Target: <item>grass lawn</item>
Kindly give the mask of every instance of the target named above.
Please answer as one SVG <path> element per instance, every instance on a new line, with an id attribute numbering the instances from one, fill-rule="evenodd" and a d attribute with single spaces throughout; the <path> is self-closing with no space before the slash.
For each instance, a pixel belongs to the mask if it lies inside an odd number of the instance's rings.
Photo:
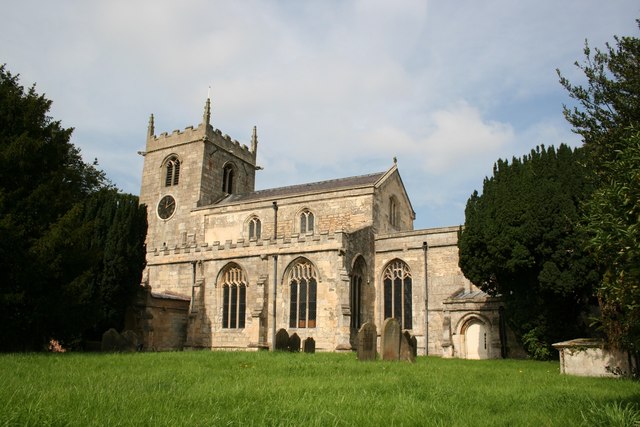
<path id="1" fill-rule="evenodd" d="M 415 364 L 396 362 L 358 362 L 354 354 L 301 354 L 198 351 L 194 352 L 108 354 L 0 354 L 0 425 L 286 425 L 309 426 L 352 425 L 379 426 L 403 425 L 470 426 L 553 426 L 596 425 L 600 418 L 640 418 L 640 383 L 629 380 L 570 377 L 559 375 L 559 363 L 512 360 L 472 361 L 419 357 Z"/>

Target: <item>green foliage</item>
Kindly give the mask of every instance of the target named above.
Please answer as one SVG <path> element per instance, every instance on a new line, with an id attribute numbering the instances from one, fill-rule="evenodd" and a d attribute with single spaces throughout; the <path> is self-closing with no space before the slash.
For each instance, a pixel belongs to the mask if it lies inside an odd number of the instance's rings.
<path id="1" fill-rule="evenodd" d="M 593 402 L 587 410 L 581 412 L 584 421 L 583 425 L 591 427 L 608 427 L 612 426 L 623 427 L 636 427 L 640 425 L 640 409 L 634 404 L 628 402 L 624 405 L 620 402 L 600 404 Z"/>
<path id="2" fill-rule="evenodd" d="M 576 228 L 579 217 L 579 205 L 590 192 L 583 161 L 583 151 L 560 144 L 559 149 L 540 147 L 521 159 L 514 158 L 511 163 L 500 159 L 494 167 L 493 176 L 484 180 L 482 195 L 474 192 L 468 201 L 465 213 L 465 225 L 459 236 L 460 266 L 466 277 L 490 295 L 501 295 L 505 302 L 505 313 L 508 324 L 521 339 L 529 354 L 537 358 L 549 358 L 551 343 L 582 334 L 587 330 L 584 316 L 589 307 L 592 286 L 597 283 L 598 275 L 593 264 L 583 251 L 584 237 Z"/>
<path id="3" fill-rule="evenodd" d="M 640 39 L 633 37 L 615 37 L 615 47 L 607 44 L 604 52 L 596 48 L 594 55 L 587 44 L 584 51 L 586 59 L 583 64 L 576 63 L 587 79 L 586 87 L 573 85 L 560 74 L 561 82 L 578 104 L 574 109 L 565 108 L 565 117 L 573 125 L 575 133 L 582 135 L 590 169 L 595 173 L 597 188 L 590 200 L 585 204 L 582 230 L 589 236 L 588 249 L 605 273 L 597 292 L 601 313 L 601 326 L 606 335 L 609 345 L 629 350 L 638 357 L 640 349 L 640 190 L 640 152 L 638 147 L 640 124 Z"/>
<path id="4" fill-rule="evenodd" d="M 0 350 L 38 349 L 53 336 L 57 338 L 78 337 L 81 331 L 115 323 L 122 316 L 123 302 L 139 280 L 144 256 L 143 244 L 146 227 L 134 196 L 118 195 L 110 186 L 103 172 L 94 165 L 83 162 L 79 150 L 69 141 L 73 129 L 66 129 L 47 115 L 52 102 L 36 92 L 34 86 L 26 90 L 19 84 L 19 79 L 0 65 L 0 325 Z"/>
<path id="5" fill-rule="evenodd" d="M 313 355 L 263 352 L 200 352 L 108 354 L 24 354 L 0 356 L 0 376 L 4 379 L 0 391 L 0 425 L 186 425 L 397 426 L 408 425 L 459 426 L 573 426 L 582 424 L 582 414 L 594 417 L 589 411 L 595 406 L 604 408 L 617 404 L 624 408 L 637 397 L 638 385 L 630 380 L 560 376 L 558 363 L 515 360 L 476 361 L 419 357 L 415 363 L 377 362 L 358 362 L 354 354 L 317 353 Z"/>
<path id="6" fill-rule="evenodd" d="M 590 236 L 588 246 L 597 261 L 606 268 L 601 285 L 598 289 L 598 296 L 601 307 L 602 325 L 611 345 L 637 352 L 640 348 L 640 131 L 626 141 L 624 149 L 616 153 L 617 158 L 608 165 L 608 180 L 601 185 L 586 205 L 584 227 L 585 232 Z"/>
<path id="7" fill-rule="evenodd" d="M 120 330 L 123 326 L 125 310 L 140 282 L 140 276 L 145 263 L 144 241 L 146 233 L 146 210 L 144 206 L 138 206 L 138 197 L 119 193 L 111 189 L 103 189 L 75 206 L 40 239 L 34 249 L 48 276 L 46 281 L 48 286 L 59 287 L 47 302 L 62 309 L 45 311 L 50 317 L 47 322 L 52 335 L 67 342 L 81 338 L 84 333 L 93 333 L 97 339 L 103 331 L 112 327 Z"/>
<path id="8" fill-rule="evenodd" d="M 564 107 L 564 116 L 573 127 L 575 132 L 581 135 L 589 155 L 589 159 L 597 172 L 605 172 L 609 162 L 615 158 L 616 152 L 623 148 L 630 135 L 639 128 L 640 120 L 640 39 L 633 37 L 615 37 L 616 46 L 606 45 L 605 50 L 596 49 L 592 51 L 586 42 L 584 50 L 585 58 L 583 63 L 574 63 L 584 74 L 587 80 L 587 86 L 573 85 L 558 71 L 560 82 L 567 90 L 569 94 L 578 104 L 572 108 Z M 640 27 L 640 20 L 636 21 Z"/>

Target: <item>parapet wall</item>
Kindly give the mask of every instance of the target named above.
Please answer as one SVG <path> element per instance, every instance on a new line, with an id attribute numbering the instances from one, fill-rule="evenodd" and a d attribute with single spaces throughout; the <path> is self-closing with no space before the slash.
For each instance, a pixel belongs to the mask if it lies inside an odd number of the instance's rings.
<path id="1" fill-rule="evenodd" d="M 255 153 L 245 144 L 241 144 L 236 140 L 209 125 L 200 124 L 196 127 L 190 126 L 181 131 L 177 129 L 170 133 L 164 132 L 158 135 L 152 135 L 147 138 L 146 149 L 147 153 L 200 140 L 204 142 L 208 141 L 213 143 L 236 156 L 246 161 L 251 161 L 255 160 Z"/>

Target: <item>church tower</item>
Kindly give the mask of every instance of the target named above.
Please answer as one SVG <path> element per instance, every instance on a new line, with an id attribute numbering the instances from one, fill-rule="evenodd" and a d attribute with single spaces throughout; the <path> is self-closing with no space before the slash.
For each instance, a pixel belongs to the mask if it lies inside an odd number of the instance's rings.
<path id="1" fill-rule="evenodd" d="M 165 133 L 155 134 L 154 116 L 151 115 L 148 126 L 145 151 L 141 153 L 144 157 L 143 175 L 139 203 L 147 205 L 148 219 L 147 249 L 151 251 L 156 250 L 167 250 L 190 245 L 196 243 L 202 233 L 200 224 L 196 224 L 191 214 L 194 209 L 215 204 L 230 194 L 241 194 L 254 191 L 255 183 L 257 144 L 256 128 L 253 129 L 250 146 L 242 145 L 211 125 L 211 100 L 207 99 L 205 105 L 202 121 L 197 127 L 189 126 L 182 131 L 174 130 L 171 134 Z"/>

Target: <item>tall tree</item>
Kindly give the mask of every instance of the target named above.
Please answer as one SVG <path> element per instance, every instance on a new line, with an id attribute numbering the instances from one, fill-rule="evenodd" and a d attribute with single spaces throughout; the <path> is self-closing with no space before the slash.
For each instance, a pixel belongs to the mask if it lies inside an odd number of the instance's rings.
<path id="1" fill-rule="evenodd" d="M 78 149 L 69 141 L 73 129 L 66 129 L 48 115 L 52 102 L 36 92 L 34 86 L 26 90 L 20 85 L 18 76 L 11 74 L 3 64 L 0 68 L 0 325 L 0 350 L 40 349 L 45 340 L 51 337 L 79 338 L 84 332 L 121 323 L 127 298 L 139 281 L 144 262 L 144 236 L 146 232 L 146 217 L 135 196 L 116 194 L 103 173 L 96 165 L 83 162 Z"/>
<path id="2" fill-rule="evenodd" d="M 505 313 L 507 322 L 521 340 L 527 352 L 535 358 L 544 359 L 552 355 L 550 345 L 554 342 L 582 334 L 587 327 L 583 316 L 588 309 L 592 287 L 598 276 L 589 259 L 583 252 L 583 236 L 576 231 L 580 204 L 591 191 L 585 177 L 582 151 L 561 144 L 558 149 L 540 147 L 520 159 L 515 157 L 511 163 L 500 159 L 494 167 L 493 177 L 485 179 L 481 196 L 475 191 L 468 201 L 465 213 L 465 225 L 459 237 L 460 266 L 466 277 L 490 295 L 501 295 L 505 302 Z"/>
<path id="3" fill-rule="evenodd" d="M 604 50 L 595 49 L 593 54 L 587 43 L 584 50 L 585 59 L 582 64 L 575 62 L 586 78 L 586 86 L 573 85 L 558 71 L 560 81 L 577 104 L 574 108 L 564 108 L 565 117 L 574 126 L 574 131 L 582 136 L 587 153 L 589 166 L 595 173 L 597 188 L 592 197 L 585 205 L 583 216 L 583 229 L 589 236 L 588 247 L 601 268 L 605 273 L 597 292 L 601 310 L 602 329 L 606 332 L 609 345 L 629 350 L 638 357 L 640 350 L 640 183 L 640 163 L 638 146 L 640 127 L 640 40 L 636 37 L 615 37 L 615 46 L 607 44 Z"/>
<path id="4" fill-rule="evenodd" d="M 42 303 L 55 308 L 40 307 L 46 318 L 50 333 L 57 338 L 70 342 L 88 338 L 98 338 L 104 330 L 110 328 L 123 329 L 125 311 L 140 284 L 141 272 L 145 265 L 146 207 L 138 205 L 138 197 L 126 194 L 121 194 L 112 189 L 104 189 L 95 193 L 69 211 L 39 240 L 34 249 L 43 269 L 48 275 L 41 287 L 41 293 L 48 298 Z"/>
<path id="5" fill-rule="evenodd" d="M 573 131 L 581 136 L 592 168 L 599 174 L 605 174 L 620 150 L 624 148 L 630 136 L 640 129 L 640 39 L 633 37 L 615 37 L 615 47 L 607 43 L 604 50 L 593 49 L 585 42 L 584 52 L 585 58 L 582 63 L 574 63 L 583 73 L 586 78 L 586 86 L 573 84 L 557 70 L 561 83 L 577 104 L 571 108 L 565 105 L 563 109 L 565 117 L 573 127 Z M 637 23 L 640 28 L 640 19 Z"/>

